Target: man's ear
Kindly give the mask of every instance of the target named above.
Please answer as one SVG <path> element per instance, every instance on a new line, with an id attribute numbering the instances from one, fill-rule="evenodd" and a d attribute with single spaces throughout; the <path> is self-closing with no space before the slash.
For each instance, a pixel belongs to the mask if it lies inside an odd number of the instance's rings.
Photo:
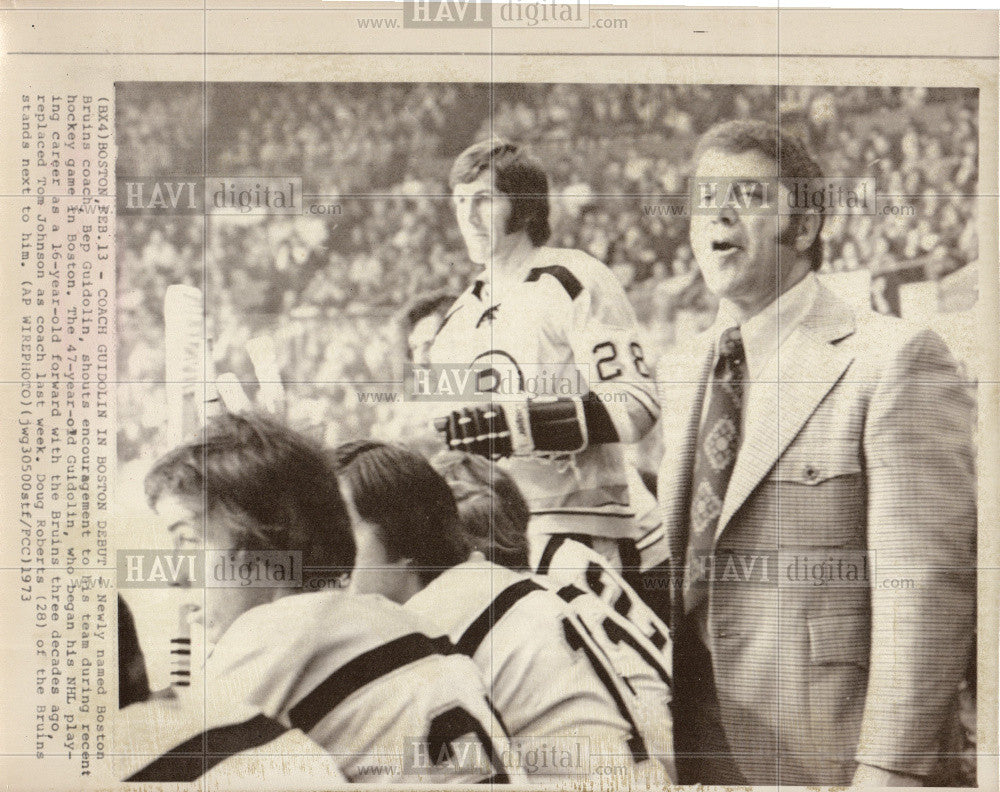
<path id="1" fill-rule="evenodd" d="M 820 229 L 821 217 L 818 210 L 812 210 L 793 216 L 796 230 L 794 240 L 794 246 L 797 252 L 804 253 L 811 247 Z"/>

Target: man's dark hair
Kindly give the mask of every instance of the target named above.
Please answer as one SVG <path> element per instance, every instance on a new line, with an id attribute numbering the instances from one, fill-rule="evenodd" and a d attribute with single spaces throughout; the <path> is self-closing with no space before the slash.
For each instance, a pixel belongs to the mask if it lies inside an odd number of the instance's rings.
<path id="1" fill-rule="evenodd" d="M 707 150 L 717 150 L 734 154 L 757 151 L 778 165 L 778 177 L 785 182 L 804 179 L 819 180 L 823 178 L 822 170 L 801 141 L 789 134 L 782 132 L 779 127 L 764 121 L 750 120 L 734 120 L 715 125 L 703 134 L 697 144 L 694 157 L 696 163 Z M 823 261 L 823 245 L 820 235 L 825 217 L 820 213 L 816 236 L 807 252 L 812 270 L 819 270 Z M 792 214 L 793 221 L 780 241 L 786 244 L 790 243 L 798 232 L 798 215 Z"/>
<path id="2" fill-rule="evenodd" d="M 199 438 L 173 449 L 155 463 L 145 480 L 145 491 L 151 507 L 164 495 L 171 494 L 183 500 L 197 515 L 217 522 L 226 528 L 233 546 L 227 549 L 302 551 L 304 567 L 322 568 L 323 577 L 345 574 L 353 565 L 355 550 L 349 519 L 329 457 L 319 444 L 273 419 L 255 413 L 224 414 L 210 420 Z"/>
<path id="3" fill-rule="evenodd" d="M 375 526 L 391 560 L 412 559 L 422 582 L 426 585 L 444 571 L 468 559 L 470 549 L 459 527 L 459 517 L 455 499 L 447 483 L 420 454 L 399 445 L 368 441 L 343 444 L 332 453 L 337 470 L 360 517 Z"/>
<path id="4" fill-rule="evenodd" d="M 449 178 L 449 186 L 453 191 L 457 184 L 473 182 L 484 172 L 492 170 L 495 176 L 495 188 L 510 197 L 513 208 L 506 227 L 507 234 L 524 230 L 535 247 L 543 246 L 550 237 L 548 190 L 548 178 L 542 167 L 523 147 L 497 138 L 475 143 L 460 154 L 453 165 Z"/>
<path id="5" fill-rule="evenodd" d="M 481 456 L 455 451 L 440 451 L 431 460 L 431 464 L 447 481 L 456 498 L 461 526 L 472 549 L 481 551 L 490 561 L 515 570 L 524 571 L 529 569 L 526 532 L 531 512 L 521 492 L 511 477 L 497 465 Z"/>

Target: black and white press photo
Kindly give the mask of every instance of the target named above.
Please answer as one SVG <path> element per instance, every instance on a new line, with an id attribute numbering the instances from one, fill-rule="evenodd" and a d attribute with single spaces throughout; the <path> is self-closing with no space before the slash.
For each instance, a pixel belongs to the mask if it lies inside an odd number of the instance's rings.
<path id="1" fill-rule="evenodd" d="M 997 789 L 1000 602 L 1000 297 L 997 188 L 1000 147 L 997 11 L 836 8 L 595 4 L 585 0 L 239 0 L 54 4 L 23 1 L 0 8 L 0 247 L 6 252 L 0 422 L 7 430 L 2 504 L 12 540 L 0 545 L 4 646 L 0 679 L 0 787 L 18 792 L 185 790 L 229 792 L 474 788 L 595 792 L 724 789 L 758 790 Z"/>
<path id="2" fill-rule="evenodd" d="M 132 755 L 121 780 L 193 782 L 280 752 L 333 783 L 613 785 L 974 786 L 976 782 L 976 392 L 985 370 L 975 342 L 979 280 L 980 93 L 976 88 L 903 86 L 538 82 L 125 82 L 115 87 L 118 476 L 129 498 L 119 549 L 119 715 Z"/>

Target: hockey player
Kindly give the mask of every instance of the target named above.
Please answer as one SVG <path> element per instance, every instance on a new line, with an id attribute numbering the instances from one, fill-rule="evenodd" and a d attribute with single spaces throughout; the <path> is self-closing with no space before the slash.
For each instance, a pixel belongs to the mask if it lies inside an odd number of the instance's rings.
<path id="1" fill-rule="evenodd" d="M 475 665 L 426 634 L 420 619 L 378 596 L 353 597 L 340 590 L 314 590 L 352 567 L 354 549 L 347 513 L 327 454 L 300 435 L 264 417 L 225 415 L 211 420 L 202 438 L 173 450 L 155 464 L 145 481 L 149 502 L 181 548 L 205 548 L 207 574 L 229 565 L 252 573 L 227 585 L 206 587 L 200 615 L 211 650 L 205 664 L 204 744 L 194 735 L 188 745 L 211 744 L 213 729 L 232 726 L 232 712 L 243 711 L 261 716 L 261 734 L 278 734 L 275 724 L 298 730 L 336 757 L 340 770 L 349 781 L 468 782 L 517 780 L 521 772 L 502 763 L 510 751 L 502 727 L 494 716 Z M 280 560 L 287 567 L 281 576 L 261 581 L 270 560 Z M 301 583 L 288 578 L 289 556 L 300 552 Z"/>
<path id="2" fill-rule="evenodd" d="M 180 699 L 154 699 L 131 704 L 116 715 L 112 727 L 113 753 L 109 757 L 118 775 L 126 782 L 193 783 L 197 781 L 214 788 L 233 788 L 251 774 L 259 784 L 275 789 L 293 785 L 324 786 L 347 782 L 332 755 L 297 728 L 287 726 L 238 701 L 222 701 L 216 697 L 205 701 L 205 708 L 188 706 Z"/>
<path id="3" fill-rule="evenodd" d="M 532 514 L 528 535 L 531 565 L 537 567 L 551 542 L 561 537 L 586 544 L 607 558 L 615 568 L 639 566 L 635 543 L 640 534 L 629 497 L 620 444 L 638 441 L 653 425 L 660 414 L 647 358 L 639 341 L 634 313 L 618 280 L 604 264 L 581 251 L 548 247 L 548 178 L 540 166 L 519 146 L 496 139 L 474 144 L 457 158 L 450 175 L 453 208 L 471 260 L 484 268 L 472 285 L 451 306 L 429 349 L 429 362 L 440 371 L 471 371 L 475 388 L 464 394 L 465 405 L 437 421 L 449 448 L 499 459 L 523 492 Z"/>
<path id="4" fill-rule="evenodd" d="M 358 550 L 352 584 L 357 594 L 382 593 L 439 627 L 455 646 L 455 652 L 471 657 L 479 667 L 499 714 L 509 731 L 514 752 L 533 781 L 546 781 L 591 773 L 587 757 L 620 774 L 633 777 L 648 765 L 648 750 L 629 709 L 627 685 L 615 676 L 599 648 L 577 621 L 568 616 L 565 604 L 556 594 L 527 575 L 486 561 L 480 553 L 469 559 L 453 495 L 444 479 L 420 455 L 398 446 L 375 443 L 354 443 L 338 448 L 339 474 L 352 517 Z"/>
<path id="5" fill-rule="evenodd" d="M 636 725 L 650 752 L 666 770 L 668 779 L 676 780 L 673 759 L 672 722 L 669 709 L 672 693 L 669 647 L 656 636 L 666 636 L 666 627 L 640 602 L 630 605 L 637 597 L 616 573 L 606 569 L 606 559 L 576 542 L 565 543 L 585 557 L 567 559 L 567 565 L 550 570 L 548 576 L 537 575 L 534 579 L 557 593 L 580 624 L 580 629 L 600 647 L 612 673 L 624 680 L 628 693 L 625 697 Z M 431 458 L 431 465 L 446 479 L 456 498 L 462 529 L 468 542 L 490 560 L 517 571 L 527 565 L 526 532 L 529 516 L 527 505 L 511 478 L 484 458 L 466 453 L 443 451 Z"/>

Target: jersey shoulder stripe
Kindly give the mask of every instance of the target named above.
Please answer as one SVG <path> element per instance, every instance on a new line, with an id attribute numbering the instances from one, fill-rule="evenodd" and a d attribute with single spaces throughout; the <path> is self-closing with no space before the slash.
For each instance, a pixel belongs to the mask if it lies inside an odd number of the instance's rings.
<path id="1" fill-rule="evenodd" d="M 336 670 L 288 711 L 291 723 L 305 732 L 309 732 L 335 708 L 353 693 L 396 670 L 433 655 L 449 654 L 450 646 L 446 640 L 432 639 L 421 633 L 411 633 L 390 641 L 355 657 Z"/>
<path id="2" fill-rule="evenodd" d="M 436 339 L 443 329 L 455 314 L 463 308 L 464 304 L 453 304 L 437 329 L 434 334 L 434 339 Z M 455 303 L 460 303 L 457 299 Z"/>
<path id="3" fill-rule="evenodd" d="M 553 558 L 563 543 L 571 539 L 578 539 L 579 535 L 567 534 L 559 534 L 551 537 L 546 546 L 539 561 L 539 563 L 535 572 L 540 575 L 548 575 Z M 589 537 L 582 537 L 585 543 L 589 542 Z"/>
<path id="4" fill-rule="evenodd" d="M 455 652 L 472 657 L 495 624 L 512 608 L 523 598 L 535 591 L 543 590 L 542 586 L 530 579 L 525 579 L 512 584 L 499 594 L 490 604 L 470 625 L 455 644 Z"/>
<path id="5" fill-rule="evenodd" d="M 281 723 L 258 713 L 254 718 L 238 723 L 212 728 L 195 735 L 172 748 L 144 767 L 125 779 L 126 781 L 147 782 L 193 782 L 223 761 L 237 754 L 257 748 L 278 738 L 288 730 Z"/>
<path id="6" fill-rule="evenodd" d="M 549 275 L 556 279 L 567 293 L 571 300 L 575 300 L 583 290 L 583 286 L 577 277 L 566 267 L 562 265 L 551 265 L 540 267 L 532 268 L 525 277 L 525 282 L 538 282 L 542 275 Z"/>

